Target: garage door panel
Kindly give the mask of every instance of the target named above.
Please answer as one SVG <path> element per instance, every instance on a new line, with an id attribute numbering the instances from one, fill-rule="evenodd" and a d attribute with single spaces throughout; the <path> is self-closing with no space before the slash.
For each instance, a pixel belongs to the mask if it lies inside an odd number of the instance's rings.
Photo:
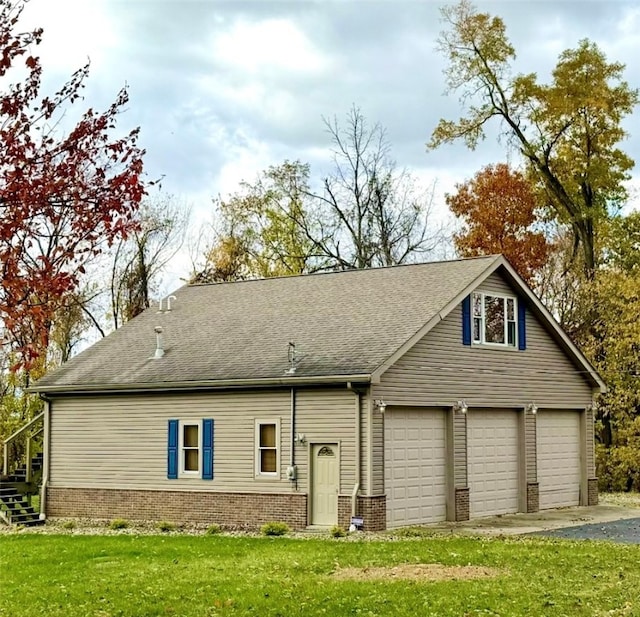
<path id="1" fill-rule="evenodd" d="M 468 478 L 470 493 L 470 517 L 486 516 L 514 512 L 518 510 L 519 445 L 518 434 L 518 417 L 516 412 L 507 410 L 474 410 L 469 412 L 467 420 L 468 438 Z"/>
<path id="2" fill-rule="evenodd" d="M 400 526 L 440 521 L 446 519 L 445 442 L 445 416 L 443 411 L 426 409 L 389 407 L 385 415 L 385 479 L 387 499 L 387 526 L 391 528 Z"/>
<path id="3" fill-rule="evenodd" d="M 539 503 L 541 509 L 579 505 L 581 475 L 580 414 L 574 411 L 543 411 L 537 415 L 537 440 Z"/>

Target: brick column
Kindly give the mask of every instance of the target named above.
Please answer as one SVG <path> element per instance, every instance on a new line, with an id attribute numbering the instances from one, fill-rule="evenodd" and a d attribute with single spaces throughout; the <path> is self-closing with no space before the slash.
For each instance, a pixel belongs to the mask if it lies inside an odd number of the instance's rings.
<path id="1" fill-rule="evenodd" d="M 465 521 L 470 519 L 469 487 L 457 487 L 455 490 L 455 521 Z"/>
<path id="2" fill-rule="evenodd" d="M 539 511 L 539 482 L 527 482 L 526 507 L 526 513 L 534 513 Z"/>

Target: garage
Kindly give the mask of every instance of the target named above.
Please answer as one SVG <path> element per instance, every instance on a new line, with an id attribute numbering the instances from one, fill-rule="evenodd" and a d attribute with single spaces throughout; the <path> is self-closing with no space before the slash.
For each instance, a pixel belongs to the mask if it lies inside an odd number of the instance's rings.
<path id="1" fill-rule="evenodd" d="M 541 509 L 579 505 L 581 476 L 580 449 L 580 414 L 576 411 L 540 411 L 537 416 L 537 439 L 539 503 Z"/>
<path id="2" fill-rule="evenodd" d="M 442 521 L 446 519 L 446 468 L 445 445 L 445 413 L 441 410 L 418 408 L 388 407 L 385 416 L 385 485 L 388 528 Z"/>
<path id="3" fill-rule="evenodd" d="M 518 508 L 519 448 L 517 412 L 508 410 L 473 410 L 468 413 L 468 481 L 470 492 L 470 514 L 472 518 L 477 517 L 517 512 Z"/>

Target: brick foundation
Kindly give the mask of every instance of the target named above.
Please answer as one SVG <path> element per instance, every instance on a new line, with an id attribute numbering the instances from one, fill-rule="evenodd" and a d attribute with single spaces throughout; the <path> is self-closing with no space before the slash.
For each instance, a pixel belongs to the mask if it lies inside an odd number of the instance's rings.
<path id="1" fill-rule="evenodd" d="M 592 506 L 598 505 L 599 500 L 598 493 L 598 478 L 588 478 L 587 505 Z"/>
<path id="2" fill-rule="evenodd" d="M 526 507 L 526 513 L 535 513 L 539 511 L 539 483 L 535 482 L 527 482 Z"/>
<path id="3" fill-rule="evenodd" d="M 470 512 L 469 491 L 469 487 L 459 487 L 455 489 L 455 521 L 466 521 L 470 519 Z"/>
<path id="4" fill-rule="evenodd" d="M 350 524 L 350 520 L 352 513 L 351 496 L 345 495 L 338 495 L 338 525 L 342 526 L 344 529 L 348 529 Z"/>
<path id="5" fill-rule="evenodd" d="M 364 517 L 364 531 L 380 531 L 386 529 L 386 496 L 382 495 L 380 496 L 363 497 L 358 497 L 358 515 Z"/>
<path id="6" fill-rule="evenodd" d="M 386 496 L 380 496 L 368 497 L 362 496 L 357 496 L 356 515 L 364 519 L 363 531 L 378 531 L 386 529 Z M 338 496 L 338 524 L 347 529 L 350 525 L 352 513 L 352 505 L 351 496 L 343 495 Z"/>
<path id="7" fill-rule="evenodd" d="M 83 517 L 101 519 L 123 518 L 129 520 L 165 520 L 177 523 L 219 524 L 224 526 L 246 528 L 255 528 L 268 521 L 284 521 L 293 529 L 304 529 L 307 524 L 307 496 L 303 493 L 279 494 L 229 493 L 195 491 L 158 491 L 107 489 L 59 488 L 49 487 L 47 491 L 46 514 L 52 517 Z"/>

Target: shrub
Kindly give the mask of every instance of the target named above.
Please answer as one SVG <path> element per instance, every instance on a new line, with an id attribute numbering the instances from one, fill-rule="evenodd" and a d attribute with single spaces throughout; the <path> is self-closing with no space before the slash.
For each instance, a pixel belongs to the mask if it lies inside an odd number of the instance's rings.
<path id="1" fill-rule="evenodd" d="M 175 531 L 177 527 L 174 523 L 167 521 L 159 521 L 156 526 L 159 531 L 164 532 L 168 532 Z"/>
<path id="2" fill-rule="evenodd" d="M 222 530 L 220 525 L 215 523 L 208 526 L 205 532 L 205 535 L 215 535 L 220 534 Z"/>
<path id="3" fill-rule="evenodd" d="M 113 519 L 109 524 L 109 528 L 113 530 L 125 529 L 129 527 L 129 523 L 127 520 L 120 518 L 116 518 L 118 519 Z"/>
<path id="4" fill-rule="evenodd" d="M 73 520 L 67 520 L 62 523 L 62 528 L 68 530 L 72 530 L 76 528 L 76 522 Z"/>
<path id="5" fill-rule="evenodd" d="M 640 449 L 635 442 L 633 445 L 619 445 L 608 448 L 601 444 L 596 444 L 596 456 L 599 490 L 605 492 L 627 492 L 633 490 L 640 490 Z"/>
<path id="6" fill-rule="evenodd" d="M 330 530 L 329 532 L 331 536 L 335 538 L 339 538 L 346 537 L 347 533 L 345 529 L 342 526 L 338 525 L 334 525 Z"/>
<path id="7" fill-rule="evenodd" d="M 279 521 L 272 521 L 266 523 L 261 526 L 260 530 L 262 535 L 269 536 L 281 536 L 285 535 L 290 532 L 290 528 L 286 523 Z"/>

